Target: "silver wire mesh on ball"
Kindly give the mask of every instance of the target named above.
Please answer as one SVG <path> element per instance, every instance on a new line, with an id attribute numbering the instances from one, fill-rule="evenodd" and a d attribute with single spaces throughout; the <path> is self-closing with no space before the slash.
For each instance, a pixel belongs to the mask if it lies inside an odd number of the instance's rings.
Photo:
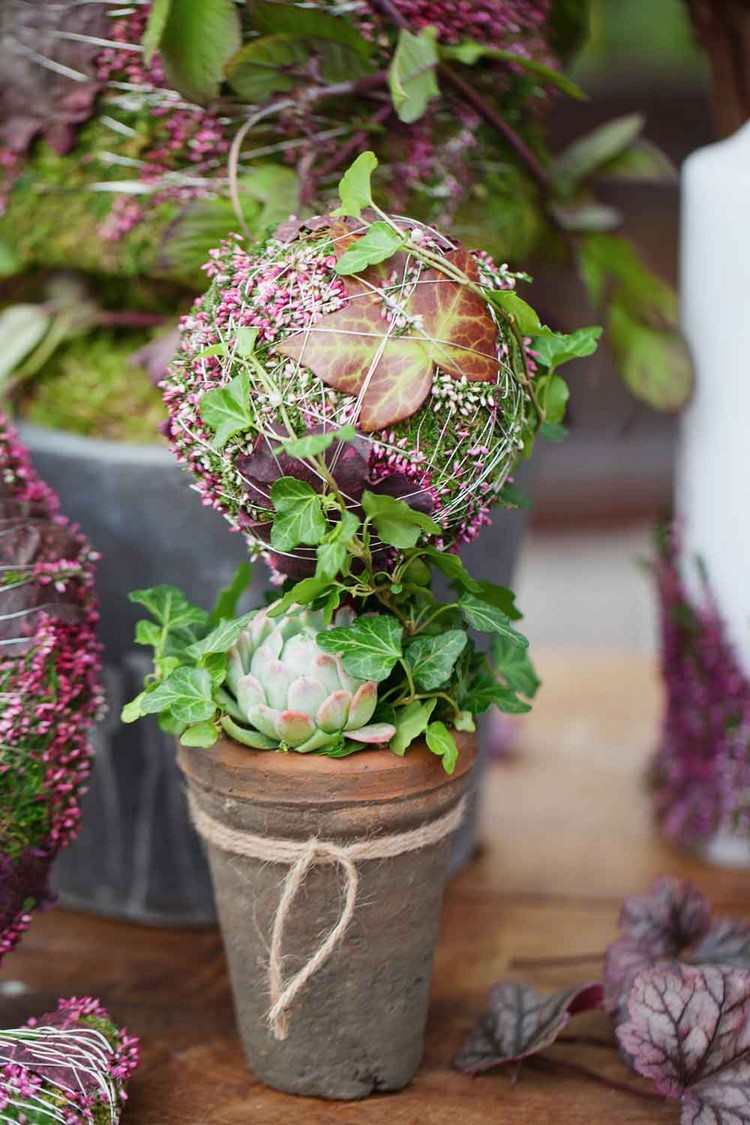
<path id="1" fill-rule="evenodd" d="M 404 245 L 381 263 L 351 274 L 339 272 L 373 222 L 324 216 L 285 224 L 260 247 L 249 249 L 236 237 L 212 253 L 207 269 L 212 284 L 181 323 L 181 347 L 163 387 L 170 416 L 168 434 L 177 455 L 194 473 L 204 501 L 221 511 L 258 551 L 266 551 L 273 513 L 270 488 L 280 476 L 294 475 L 322 490 L 325 474 L 307 459 L 289 457 L 281 442 L 353 425 L 356 435 L 329 448 L 325 464 L 349 507 L 358 511 L 363 489 L 386 492 L 429 514 L 443 529 L 436 545 L 446 548 L 474 539 L 519 457 L 529 421 L 528 377 L 534 361 L 486 296 L 486 291 L 513 288 L 515 276 L 480 252 L 471 252 L 427 226 L 401 217 L 386 217 Z M 289 554 L 296 560 L 313 560 L 314 550 L 300 547 Z"/>

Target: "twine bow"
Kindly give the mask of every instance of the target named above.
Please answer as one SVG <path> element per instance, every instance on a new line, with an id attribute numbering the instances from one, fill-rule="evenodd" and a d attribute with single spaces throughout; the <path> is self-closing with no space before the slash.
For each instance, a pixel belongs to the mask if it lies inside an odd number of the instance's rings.
<path id="1" fill-rule="evenodd" d="M 262 836 L 228 827 L 201 810 L 191 794 L 190 805 L 194 826 L 207 842 L 228 853 L 264 861 L 291 865 L 283 881 L 280 898 L 274 920 L 269 954 L 268 975 L 270 1002 L 267 1018 L 275 1039 L 284 1040 L 288 1034 L 291 1007 L 306 984 L 328 960 L 343 939 L 354 917 L 359 883 L 358 862 L 390 858 L 435 844 L 456 830 L 463 817 L 467 800 L 463 798 L 442 816 L 416 829 L 387 836 L 373 837 L 343 845 L 313 837 L 301 842 Z M 286 924 L 295 899 L 313 866 L 320 864 L 336 864 L 344 874 L 345 886 L 343 903 L 336 923 L 304 965 L 285 981 L 283 975 L 283 947 Z"/>

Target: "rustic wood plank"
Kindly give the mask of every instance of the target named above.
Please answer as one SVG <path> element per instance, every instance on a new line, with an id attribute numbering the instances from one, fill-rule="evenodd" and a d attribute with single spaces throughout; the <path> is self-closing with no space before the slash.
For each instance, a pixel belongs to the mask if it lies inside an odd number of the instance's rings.
<path id="1" fill-rule="evenodd" d="M 135 1125 L 357 1125 L 485 1125 L 489 1120 L 511 1125 L 588 1125 L 605 1120 L 613 1125 L 659 1125 L 678 1121 L 677 1108 L 607 1089 L 576 1076 L 525 1070 L 514 1087 L 504 1073 L 471 1079 L 451 1071 L 450 1061 L 494 980 L 508 974 L 513 959 L 587 953 L 602 949 L 614 932 L 620 899 L 664 871 L 689 875 L 725 909 L 750 917 L 750 875 L 710 869 L 662 844 L 653 833 L 643 778 L 658 728 L 659 697 L 654 670 L 644 659 L 620 654 L 549 654 L 541 661 L 545 684 L 535 713 L 522 723 L 516 754 L 491 768 L 486 785 L 483 854 L 449 888 L 437 961 L 424 1064 L 412 1086 L 399 1094 L 340 1104 L 288 1097 L 263 1088 L 247 1070 L 235 1032 L 219 934 L 212 931 L 160 931 L 54 911 L 36 921 L 20 949 L 7 962 L 0 988 L 0 1019 L 7 1027 L 52 1006 L 59 994 L 99 994 L 115 1016 L 143 1038 L 144 1057 L 124 1120 Z M 601 1073 L 634 1083 L 611 1049 L 556 1047 L 559 1058 L 574 1058 Z M 598 963 L 571 968 L 536 968 L 521 975 L 548 989 L 597 976 Z M 593 1014 L 574 1029 L 606 1040 L 607 1020 Z"/>

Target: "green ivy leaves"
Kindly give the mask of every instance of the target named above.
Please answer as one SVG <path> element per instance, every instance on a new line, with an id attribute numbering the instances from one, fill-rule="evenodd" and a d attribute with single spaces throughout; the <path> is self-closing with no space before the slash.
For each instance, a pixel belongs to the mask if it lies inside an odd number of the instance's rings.
<path id="1" fill-rule="evenodd" d="M 364 680 L 382 681 L 386 679 L 402 656 L 402 646 L 403 628 L 395 618 L 381 613 L 359 617 L 351 626 L 332 629 L 318 636 L 318 646 L 326 651 L 340 654 L 346 671 L 351 675 Z"/>
<path id="2" fill-rule="evenodd" d="M 339 181 L 338 190 L 341 205 L 331 213 L 335 216 L 360 218 L 362 210 L 373 205 L 371 182 L 372 174 L 378 166 L 378 161 L 373 151 L 365 151 L 358 156 Z"/>
<path id="3" fill-rule="evenodd" d="M 335 268 L 337 273 L 345 276 L 360 273 L 368 267 L 384 261 L 393 256 L 404 244 L 404 239 L 390 224 L 383 221 L 376 221 L 371 224 L 364 235 L 354 241 L 338 260 Z"/>
<path id="4" fill-rule="evenodd" d="M 459 657 L 464 650 L 468 640 L 467 634 L 461 629 L 451 629 L 434 636 L 418 636 L 407 645 L 405 652 L 405 658 L 417 687 L 426 691 L 438 689 L 447 682 Z"/>
<path id="5" fill-rule="evenodd" d="M 391 546 L 401 549 L 415 546 L 422 532 L 433 535 L 440 535 L 441 527 L 428 516 L 410 507 L 407 503 L 384 494 L 380 495 L 365 490 L 362 499 L 362 505 L 367 516 L 372 522 L 381 541 Z"/>
<path id="6" fill-rule="evenodd" d="M 301 544 L 314 546 L 320 543 L 326 531 L 327 524 L 323 513 L 321 495 L 314 490 L 310 484 L 293 477 L 285 476 L 274 482 L 271 492 L 271 498 L 276 510 L 271 533 L 271 546 L 280 551 L 289 551 Z"/>
<path id="7" fill-rule="evenodd" d="M 405 29 L 400 30 L 397 46 L 389 70 L 389 86 L 394 107 L 401 121 L 410 124 L 419 119 L 425 111 L 430 100 L 439 94 L 436 71 L 439 60 L 436 31 L 432 28 L 426 28 L 416 35 Z"/>

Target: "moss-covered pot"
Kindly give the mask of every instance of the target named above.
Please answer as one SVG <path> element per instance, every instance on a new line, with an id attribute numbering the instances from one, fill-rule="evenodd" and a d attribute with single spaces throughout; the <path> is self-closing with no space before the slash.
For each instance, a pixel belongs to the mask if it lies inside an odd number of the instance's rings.
<path id="1" fill-rule="evenodd" d="M 249 833 L 274 850 L 281 841 L 303 844 L 313 838 L 340 846 L 402 834 L 444 822 L 462 801 L 475 759 L 473 739 L 463 735 L 456 773 L 448 778 L 437 759 L 421 746 L 399 758 L 384 750 L 361 752 L 341 761 L 306 755 L 251 751 L 225 740 L 210 750 L 180 748 L 179 759 L 205 837 L 233 988 L 238 1025 L 250 1066 L 260 1080 L 284 1092 L 340 1099 L 362 1098 L 374 1092 L 400 1089 L 411 1080 L 421 1060 L 433 961 L 452 840 L 450 833 L 421 847 L 384 858 L 358 859 L 358 881 L 353 917 L 340 942 L 304 986 L 287 1012 L 286 1038 L 277 1037 L 268 1018 L 272 994 L 268 971 L 273 927 L 292 860 L 274 861 L 245 847 Z M 345 873 L 337 863 L 312 864 L 291 904 L 284 928 L 282 965 L 285 982 L 304 966 L 340 918 L 344 903 Z"/>

